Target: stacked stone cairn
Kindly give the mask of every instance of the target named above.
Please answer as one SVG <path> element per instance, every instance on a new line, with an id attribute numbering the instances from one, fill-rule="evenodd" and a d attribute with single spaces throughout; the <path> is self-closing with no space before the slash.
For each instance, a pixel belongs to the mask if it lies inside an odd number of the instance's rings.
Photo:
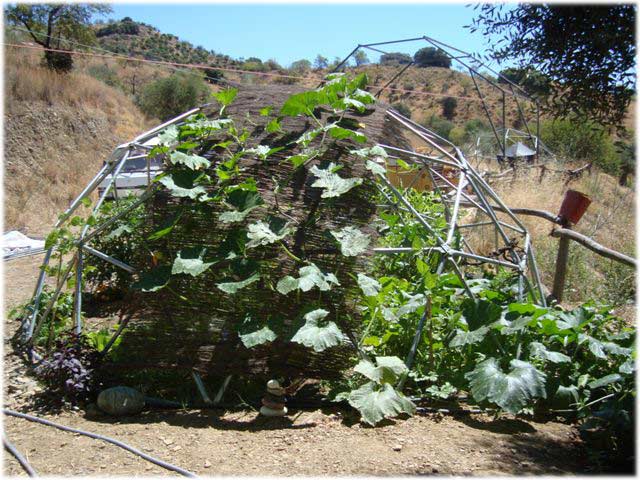
<path id="1" fill-rule="evenodd" d="M 285 405 L 285 390 L 282 388 L 277 380 L 270 380 L 267 384 L 267 393 L 262 399 L 262 406 L 259 413 L 268 417 L 274 417 L 285 416 L 287 413 L 287 409 Z"/>

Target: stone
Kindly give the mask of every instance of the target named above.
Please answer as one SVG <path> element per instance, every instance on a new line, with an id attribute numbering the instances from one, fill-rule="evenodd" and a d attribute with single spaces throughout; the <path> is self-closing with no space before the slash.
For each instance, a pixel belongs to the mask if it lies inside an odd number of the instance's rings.
<path id="1" fill-rule="evenodd" d="M 204 468 L 210 468 L 212 465 L 210 461 L 209 460 L 205 460 L 204 464 Z"/>
<path id="2" fill-rule="evenodd" d="M 262 406 L 260 410 L 260 414 L 264 416 L 271 417 L 275 417 L 284 416 L 286 415 L 288 411 L 286 407 L 284 407 L 280 410 L 271 409 L 271 408 L 264 406 Z"/>
<path id="3" fill-rule="evenodd" d="M 402 450 L 402 445 L 399 444 L 394 446 L 391 448 L 395 451 L 399 451 L 398 452 Z"/>

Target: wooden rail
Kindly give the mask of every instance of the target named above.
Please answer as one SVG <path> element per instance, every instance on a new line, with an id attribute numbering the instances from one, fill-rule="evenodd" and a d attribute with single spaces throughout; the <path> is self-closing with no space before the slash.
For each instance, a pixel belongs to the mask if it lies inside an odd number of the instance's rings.
<path id="1" fill-rule="evenodd" d="M 567 238 L 575 241 L 590 250 L 602 256 L 635 268 L 637 267 L 637 263 L 635 259 L 626 255 L 603 246 L 589 237 L 567 228 L 554 228 L 551 233 L 551 236 L 558 238 Z"/>
<path id="2" fill-rule="evenodd" d="M 574 241 L 594 252 L 600 255 L 631 267 L 636 268 L 638 262 L 633 258 L 604 246 L 589 237 L 567 228 L 560 228 L 554 227 L 550 235 L 556 238 L 566 238 Z M 548 211 L 526 208 L 510 208 L 512 213 L 542 218 L 557 225 L 562 225 L 561 219 L 557 216 Z M 464 201 L 460 202 L 461 206 L 470 207 L 475 206 L 470 202 Z M 495 210 L 504 212 L 505 209 L 497 205 L 490 206 Z"/>

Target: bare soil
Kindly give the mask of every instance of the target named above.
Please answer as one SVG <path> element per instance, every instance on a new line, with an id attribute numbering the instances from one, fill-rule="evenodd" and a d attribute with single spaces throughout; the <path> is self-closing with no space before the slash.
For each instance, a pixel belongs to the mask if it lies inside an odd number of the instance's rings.
<path id="1" fill-rule="evenodd" d="M 5 324 L 4 361 L 4 406 L 8 408 L 35 415 L 69 426 L 115 438 L 156 457 L 202 475 L 467 475 L 578 474 L 587 472 L 582 443 L 574 426 L 553 422 L 542 423 L 506 416 L 496 420 L 485 415 L 419 415 L 409 419 L 390 421 L 374 429 L 360 424 L 352 412 L 336 410 L 292 411 L 287 418 L 270 419 L 259 416 L 255 411 L 224 412 L 215 410 L 151 410 L 135 416 L 116 418 L 98 414 L 86 415 L 82 410 L 45 411 L 34 401 L 43 389 L 27 373 L 25 366 L 13 352 L 8 340 L 18 326 L 18 322 L 7 320 Z M 108 443 L 5 415 L 4 426 L 7 436 L 41 475 L 168 475 L 172 473 Z M 41 256 L 5 262 L 4 282 L 6 310 L 28 299 L 33 290 Z M 4 455 L 4 474 L 23 475 L 21 468 L 11 455 Z"/>

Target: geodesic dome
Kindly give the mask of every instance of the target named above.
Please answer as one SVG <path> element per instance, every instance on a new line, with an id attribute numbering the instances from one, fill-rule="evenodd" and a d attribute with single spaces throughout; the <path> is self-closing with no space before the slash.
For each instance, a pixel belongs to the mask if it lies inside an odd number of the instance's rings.
<path id="1" fill-rule="evenodd" d="M 146 187 L 139 197 L 111 217 L 84 225 L 76 240 L 75 256 L 65 276 L 75 276 L 75 330 L 82 331 L 84 257 L 89 254 L 133 274 L 136 281 L 130 299 L 136 310 L 108 343 L 109 347 L 122 334 L 119 348 L 127 351 L 125 369 L 180 369 L 217 380 L 237 373 L 262 381 L 271 377 L 335 379 L 360 350 L 357 296 L 376 286 L 367 275 L 371 263 L 384 256 L 404 256 L 409 262 L 426 257 L 438 275 L 448 270 L 458 276 L 461 287 L 471 299 L 476 295 L 467 267 L 485 264 L 508 270 L 516 277 L 517 295 L 545 304 L 530 239 L 525 227 L 467 161 L 458 147 L 375 100 L 363 89 L 365 84 L 336 74 L 315 91 L 305 93 L 294 87 L 244 87 L 234 97 L 229 89 L 219 97 L 219 104 L 196 108 L 116 148 L 99 173 L 60 219 L 61 225 L 100 183 L 108 180 L 93 211 L 97 213 L 129 158 L 163 158 L 165 172 Z M 136 224 L 146 242 L 133 265 L 95 248 L 95 240 L 116 233 L 118 223 L 140 207 L 144 208 L 143 222 Z M 412 220 L 423 239 L 411 245 L 389 243 L 377 223 L 381 212 L 392 211 Z M 411 199 L 415 185 L 433 192 L 432 200 L 441 205 L 446 225 L 436 222 Z M 35 311 L 24 325 L 24 340 L 29 343 L 38 329 L 37 310 L 51 306 L 39 304 L 45 273 L 43 269 L 35 292 Z M 475 229 L 482 229 L 482 246 L 472 238 Z M 416 327 L 416 340 L 421 336 L 425 316 Z"/>

